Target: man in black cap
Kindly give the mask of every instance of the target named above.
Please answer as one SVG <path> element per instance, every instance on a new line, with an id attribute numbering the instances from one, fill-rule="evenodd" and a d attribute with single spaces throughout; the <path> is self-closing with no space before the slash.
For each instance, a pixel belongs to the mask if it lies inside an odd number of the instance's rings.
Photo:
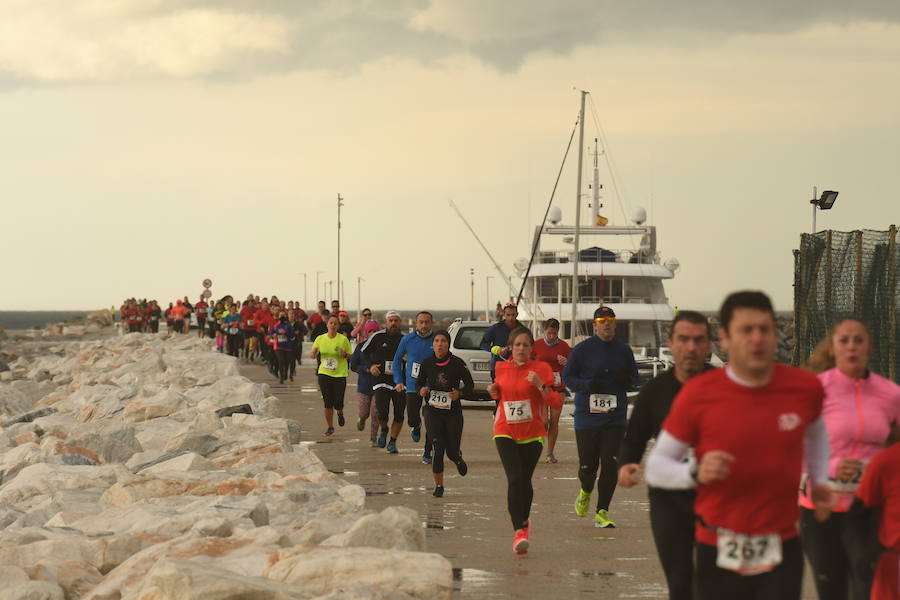
<path id="1" fill-rule="evenodd" d="M 505 305 L 503 309 L 503 319 L 499 322 L 492 325 L 485 331 L 480 345 L 482 349 L 491 353 L 490 372 L 492 382 L 495 376 L 495 366 L 497 362 L 508 360 L 511 355 L 511 349 L 508 344 L 509 334 L 515 329 L 522 326 L 517 317 L 517 305 L 511 302 Z"/>
<path id="2" fill-rule="evenodd" d="M 597 509 L 594 520 L 596 527 L 615 527 L 608 510 L 617 483 L 618 465 L 616 457 L 623 438 L 627 417 L 627 391 L 638 382 L 638 374 L 633 352 L 629 345 L 615 337 L 616 321 L 614 310 L 607 306 L 601 306 L 594 313 L 594 335 L 578 344 L 571 351 L 563 375 L 565 385 L 575 392 L 574 407 L 574 426 L 579 459 L 579 472 L 580 490 L 575 502 L 576 516 L 584 516 L 587 511 L 595 481 L 598 489 Z M 597 480 L 598 466 L 601 474 Z"/>

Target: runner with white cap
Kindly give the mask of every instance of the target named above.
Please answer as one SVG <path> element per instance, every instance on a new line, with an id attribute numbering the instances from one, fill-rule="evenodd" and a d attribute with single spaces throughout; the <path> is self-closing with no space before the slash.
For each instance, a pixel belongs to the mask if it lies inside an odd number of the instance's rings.
<path id="1" fill-rule="evenodd" d="M 379 447 L 386 448 L 388 453 L 397 454 L 396 440 L 402 427 L 406 402 L 402 391 L 395 389 L 394 377 L 397 370 L 402 371 L 402 363 L 398 364 L 394 357 L 403 337 L 400 331 L 401 314 L 394 310 L 386 312 L 386 328 L 372 333 L 365 342 L 361 352 L 362 362 L 373 378 L 372 390 L 375 396 L 376 413 L 381 428 L 377 443 Z M 390 426 L 390 441 L 387 440 L 390 407 L 393 406 L 393 421 Z"/>

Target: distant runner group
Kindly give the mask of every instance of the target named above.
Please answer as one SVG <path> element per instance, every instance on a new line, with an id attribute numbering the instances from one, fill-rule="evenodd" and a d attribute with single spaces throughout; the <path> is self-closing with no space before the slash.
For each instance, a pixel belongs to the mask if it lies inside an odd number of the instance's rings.
<path id="1" fill-rule="evenodd" d="M 531 545 L 532 476 L 542 454 L 553 465 L 564 399 L 572 395 L 579 487 L 573 506 L 576 517 L 586 516 L 596 487 L 595 526 L 616 527 L 609 510 L 617 484 L 628 488 L 647 479 L 653 539 L 672 599 L 800 599 L 805 555 L 820 599 L 900 599 L 900 443 L 900 387 L 867 367 L 873 341 L 866 325 L 855 317 L 838 318 L 803 370 L 776 363 L 777 337 L 774 309 L 766 294 L 746 290 L 728 295 L 719 313 L 719 349 L 729 357 L 725 368 L 711 367 L 712 331 L 706 316 L 694 311 L 678 311 L 669 329 L 668 346 L 675 364 L 642 386 L 634 400 L 628 395 L 638 389 L 638 372 L 632 348 L 616 336 L 616 314 L 610 306 L 598 306 L 593 319 L 594 334 L 571 348 L 559 338 L 560 322 L 548 319 L 538 340 L 519 322 L 516 305 L 507 304 L 480 344 L 490 355 L 491 382 L 486 391 L 497 402 L 492 437 L 507 479 L 507 507 L 514 531 L 513 552 L 524 555 Z M 444 496 L 444 458 L 452 462 L 461 477 L 469 471 L 461 449 L 464 422 L 461 400 L 475 398 L 475 385 L 465 361 L 451 353 L 451 334 L 434 328 L 434 317 L 426 310 L 415 315 L 411 332 L 401 332 L 402 314 L 388 310 L 382 327 L 367 308 L 354 325 L 336 300 L 308 316 L 298 303 L 250 296 L 241 303 L 228 296 L 212 304 L 179 300 L 161 313 L 157 302 L 126 301 L 119 312 L 129 331 L 157 332 L 162 317 L 172 331 L 187 334 L 194 314 L 199 334 L 214 337 L 218 350 L 247 361 L 262 360 L 280 381 L 293 380 L 302 358 L 302 340 L 308 333 L 324 408 L 327 437 L 345 425 L 344 402 L 349 371 L 357 373 L 358 431 L 368 428 L 372 446 L 395 454 L 405 418 L 413 443 L 423 442 L 422 462 L 431 466 L 435 498 Z M 641 461 L 655 438 L 644 467 Z"/>

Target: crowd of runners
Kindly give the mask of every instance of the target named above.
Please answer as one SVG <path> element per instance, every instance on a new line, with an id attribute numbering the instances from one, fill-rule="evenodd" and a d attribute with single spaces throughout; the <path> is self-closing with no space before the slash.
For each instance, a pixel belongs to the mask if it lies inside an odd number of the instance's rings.
<path id="1" fill-rule="evenodd" d="M 632 348 L 616 336 L 615 310 L 603 305 L 594 312 L 593 334 L 571 348 L 559 336 L 559 322 L 548 319 L 538 340 L 517 319 L 516 305 L 507 304 L 482 339 L 482 348 L 491 353 L 489 395 L 497 402 L 492 437 L 507 479 L 507 507 L 513 529 L 513 551 L 524 555 L 531 542 L 532 475 L 542 455 L 552 465 L 562 406 L 571 397 L 578 462 L 574 515 L 581 518 L 592 511 L 596 527 L 616 527 L 610 508 L 616 487 L 647 481 L 652 534 L 672 599 L 800 599 L 805 554 L 820 599 L 900 599 L 900 443 L 900 387 L 868 368 L 872 337 L 864 322 L 851 316 L 837 320 L 803 369 L 776 363 L 777 334 L 772 303 L 762 292 L 744 291 L 726 297 L 719 314 L 719 351 L 727 353 L 728 365 L 717 370 L 708 364 L 713 342 L 708 318 L 697 312 L 680 310 L 670 326 L 668 344 L 675 365 L 640 387 Z M 380 324 L 366 308 L 354 324 L 336 301 L 320 304 L 310 317 L 296 302 L 251 296 L 240 302 L 228 297 L 214 303 L 179 301 L 161 314 L 157 302 L 126 301 L 121 314 L 130 331 L 157 331 L 159 318 L 172 319 L 172 331 L 187 333 L 194 313 L 199 334 L 215 337 L 217 349 L 246 361 L 263 361 L 280 381 L 292 380 L 302 359 L 314 360 L 328 437 L 345 424 L 344 401 L 349 371 L 356 372 L 357 430 L 369 429 L 372 446 L 394 454 L 405 421 L 413 443 L 423 443 L 422 462 L 431 466 L 435 497 L 444 496 L 444 458 L 463 476 L 469 471 L 461 450 L 464 424 L 461 400 L 473 397 L 475 386 L 465 362 L 450 352 L 450 334 L 437 328 L 428 310 L 412 316 L 412 331 L 401 332 L 402 314 L 389 310 Z M 308 335 L 312 350 L 304 357 L 302 340 Z"/>

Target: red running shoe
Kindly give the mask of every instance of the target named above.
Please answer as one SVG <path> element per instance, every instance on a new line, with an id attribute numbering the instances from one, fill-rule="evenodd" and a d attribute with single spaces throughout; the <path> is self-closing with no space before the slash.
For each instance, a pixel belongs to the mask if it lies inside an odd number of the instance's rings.
<path id="1" fill-rule="evenodd" d="M 521 555 L 526 554 L 529 548 L 528 531 L 527 529 L 520 529 L 516 531 L 513 543 L 513 549 L 516 554 Z"/>

